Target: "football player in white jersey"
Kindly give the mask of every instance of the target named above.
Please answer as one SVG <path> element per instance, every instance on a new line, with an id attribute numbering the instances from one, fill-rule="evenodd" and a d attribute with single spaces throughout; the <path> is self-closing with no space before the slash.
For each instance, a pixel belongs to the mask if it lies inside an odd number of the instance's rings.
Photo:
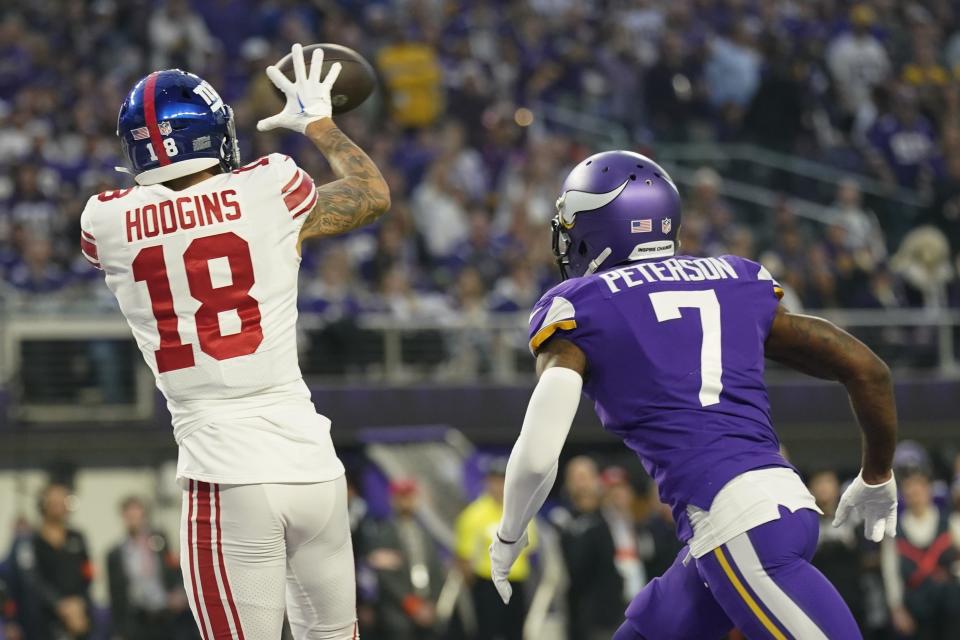
<path id="1" fill-rule="evenodd" d="M 297 293 L 300 243 L 307 238 L 337 235 L 376 220 L 390 207 L 389 189 L 372 160 L 332 123 L 330 91 L 341 67 L 337 62 L 321 80 L 322 48 L 314 51 L 308 76 L 301 46 L 293 45 L 294 81 L 272 66 L 266 74 L 287 97 L 283 111 L 258 123 L 261 132 L 281 127 L 305 134 L 329 162 L 338 179 L 320 187 L 288 157 L 274 153 L 240 167 L 231 109 L 206 81 L 180 70 L 155 71 L 137 83 L 121 107 L 117 129 L 137 186 L 91 196 L 81 217 L 83 254 L 103 273 L 168 404 L 179 449 L 178 478 L 183 488 L 181 562 L 190 605 L 204 640 L 274 640 L 280 637 L 285 609 L 296 639 L 348 640 L 357 637 L 354 569 L 347 511 L 344 469 L 331 444 L 330 421 L 316 412 L 298 366 L 296 345 Z"/>

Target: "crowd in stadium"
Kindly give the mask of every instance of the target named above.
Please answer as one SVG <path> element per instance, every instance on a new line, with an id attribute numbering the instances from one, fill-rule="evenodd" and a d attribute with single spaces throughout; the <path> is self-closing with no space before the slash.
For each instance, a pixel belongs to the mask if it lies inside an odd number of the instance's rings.
<path id="1" fill-rule="evenodd" d="M 83 298 L 96 276 L 78 257 L 78 217 L 90 194 L 131 182 L 113 169 L 122 163 L 115 133 L 117 107 L 134 81 L 153 68 L 182 67 L 206 77 L 236 109 L 243 155 L 247 160 L 281 149 L 323 181 L 331 176 L 320 155 L 298 135 L 256 134 L 252 125 L 280 105 L 262 69 L 282 55 L 289 41 L 333 41 L 356 48 L 374 62 L 384 84 L 380 102 L 338 121 L 379 164 L 391 185 L 394 207 L 378 227 L 306 249 L 301 303 L 306 310 L 338 317 L 372 309 L 415 320 L 528 308 L 556 278 L 546 229 L 565 169 L 593 150 L 571 129 L 545 124 L 541 105 L 563 107 L 624 128 L 639 149 L 655 156 L 659 143 L 681 141 L 748 141 L 826 164 L 849 178 L 837 186 L 831 224 L 813 223 L 796 216 L 787 197 L 758 224 L 745 218 L 738 202 L 722 197 L 723 177 L 705 167 L 687 190 L 683 243 L 686 253 L 735 253 L 763 260 L 804 307 L 887 307 L 957 304 L 955 260 L 960 243 L 960 9 L 949 0 L 919 3 L 878 0 L 854 4 L 839 0 L 756 2 L 748 0 L 464 1 L 437 0 L 262 2 L 252 0 L 91 2 L 43 0 L 0 11 L 0 281 L 12 299 L 63 290 L 67 299 Z M 857 187 L 863 177 L 877 180 L 891 193 L 913 193 L 924 205 L 899 230 L 930 222 L 918 237 L 887 233 Z"/>
<path id="2" fill-rule="evenodd" d="M 544 540 L 549 534 L 557 544 L 565 571 L 560 594 L 568 639 L 608 639 L 623 619 L 624 607 L 645 583 L 666 571 L 680 551 L 670 510 L 659 502 L 650 479 L 615 465 L 599 466 L 595 458 L 579 455 L 566 461 L 555 499 L 550 501 L 531 531 L 531 545 L 510 572 L 515 597 L 504 607 L 491 581 L 488 546 L 502 510 L 504 459 L 488 459 L 475 498 L 452 523 L 456 535 L 450 548 L 439 542 L 422 516 L 432 492 L 412 478 L 398 478 L 386 485 L 389 505 L 383 515 L 367 505 L 363 482 L 352 483 L 349 511 L 358 576 L 358 613 L 364 638 L 390 640 L 519 640 L 537 584 L 546 579 Z M 195 640 L 198 634 L 189 614 L 175 548 L 151 522 L 149 502 L 131 495 L 118 506 L 125 533 L 101 563 L 94 564 L 87 553 L 84 535 L 70 526 L 71 487 L 55 481 L 39 495 L 40 520 L 35 527 L 20 521 L 13 548 L 0 557 L 0 638 L 7 640 L 99 639 L 128 640 Z M 829 468 L 811 469 L 805 479 L 821 510 L 820 542 L 813 562 L 840 591 L 868 640 L 894 638 L 934 640 L 953 638 L 960 621 L 960 455 L 954 462 L 908 441 L 898 447 L 895 464 L 903 501 L 898 537 L 876 544 L 863 539 L 861 522 L 851 521 L 836 529 L 832 525 L 844 479 Z M 441 594 L 454 574 L 461 576 L 474 614 L 441 615 Z M 91 577 L 102 571 L 108 581 L 109 602 L 93 603 L 90 594 Z M 734 632 L 729 640 L 743 640 Z"/>

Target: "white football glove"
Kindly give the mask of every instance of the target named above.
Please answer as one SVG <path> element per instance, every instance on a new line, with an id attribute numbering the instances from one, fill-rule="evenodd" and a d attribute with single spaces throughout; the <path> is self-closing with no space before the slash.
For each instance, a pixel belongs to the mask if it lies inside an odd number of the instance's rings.
<path id="1" fill-rule="evenodd" d="M 331 90 L 341 70 L 341 65 L 338 61 L 332 65 L 326 77 L 321 81 L 320 76 L 323 59 L 323 50 L 319 47 L 313 50 L 309 76 L 307 75 L 302 46 L 298 43 L 292 46 L 291 53 L 295 77 L 293 83 L 274 65 L 267 67 L 266 74 L 276 87 L 286 95 L 286 105 L 281 112 L 273 116 L 260 120 L 257 125 L 258 131 L 267 131 L 277 128 L 285 128 L 303 133 L 309 123 L 332 116 Z"/>
<path id="2" fill-rule="evenodd" d="M 885 535 L 892 537 L 896 536 L 897 518 L 897 487 L 895 479 L 891 473 L 891 478 L 883 483 L 876 485 L 867 485 L 859 474 L 841 496 L 833 523 L 834 527 L 842 526 L 852 514 L 864 520 L 864 536 L 874 542 L 881 542 Z"/>
<path id="3" fill-rule="evenodd" d="M 511 568 L 519 556 L 529 544 L 526 530 L 517 542 L 507 543 L 501 540 L 497 534 L 489 548 L 491 563 L 491 576 L 495 587 L 504 603 L 508 604 L 512 594 L 512 587 L 508 579 Z"/>

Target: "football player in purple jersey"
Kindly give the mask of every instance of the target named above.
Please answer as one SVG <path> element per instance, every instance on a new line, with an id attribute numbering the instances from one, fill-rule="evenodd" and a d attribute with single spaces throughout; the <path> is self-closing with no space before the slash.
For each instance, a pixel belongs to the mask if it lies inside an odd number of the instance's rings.
<path id="1" fill-rule="evenodd" d="M 863 433 L 862 470 L 840 500 L 835 526 L 852 517 L 864 519 L 866 537 L 877 542 L 896 531 L 897 491 L 891 468 L 898 423 L 889 369 L 867 346 L 826 320 L 791 313 L 779 303 L 783 290 L 762 265 L 737 256 L 700 258 L 678 254 L 681 205 L 677 188 L 664 170 L 644 156 L 623 150 L 595 154 L 575 167 L 565 181 L 553 223 L 553 246 L 564 280 L 544 295 L 530 317 L 530 344 L 540 376 L 507 468 L 504 513 L 491 552 L 494 582 L 506 602 L 512 594 L 507 571 L 526 544 L 526 528 L 547 497 L 557 473 L 559 455 L 583 393 L 593 401 L 604 428 L 622 437 L 657 483 L 662 501 L 671 506 L 684 547 L 667 573 L 649 583 L 631 602 L 614 640 L 685 640 L 719 638 L 736 626 L 750 638 L 853 639 L 862 637 L 851 613 L 833 586 L 810 563 L 819 536 L 818 507 L 793 467 L 781 456 L 763 377 L 766 357 L 805 373 L 844 384 Z"/>

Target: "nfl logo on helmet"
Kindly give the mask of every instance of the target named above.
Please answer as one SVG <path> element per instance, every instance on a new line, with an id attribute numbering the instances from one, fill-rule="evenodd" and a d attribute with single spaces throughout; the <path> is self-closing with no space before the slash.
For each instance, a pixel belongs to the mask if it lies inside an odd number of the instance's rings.
<path id="1" fill-rule="evenodd" d="M 672 218 L 663 218 L 661 221 L 661 229 L 663 234 L 669 234 L 672 229 Z"/>

